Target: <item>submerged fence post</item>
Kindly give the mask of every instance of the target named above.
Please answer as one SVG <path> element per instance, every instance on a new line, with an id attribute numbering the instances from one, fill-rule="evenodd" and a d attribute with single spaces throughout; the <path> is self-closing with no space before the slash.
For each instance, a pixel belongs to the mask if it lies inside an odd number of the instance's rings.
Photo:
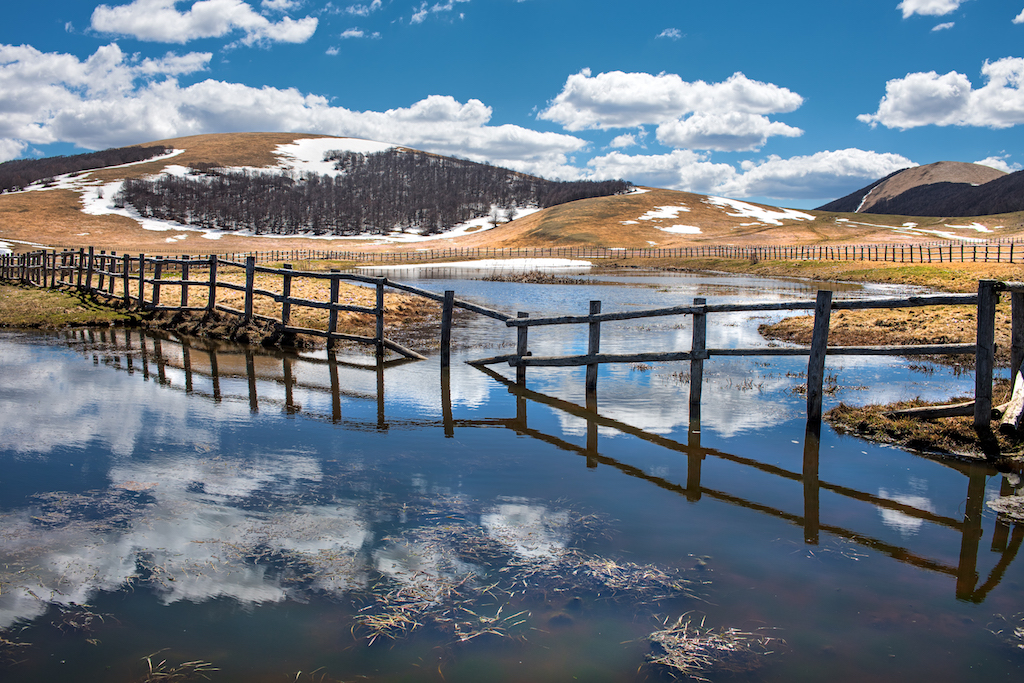
<path id="1" fill-rule="evenodd" d="M 517 339 L 516 354 L 521 360 L 528 355 L 528 325 L 517 326 Z M 516 383 L 519 385 L 525 385 L 526 375 L 526 366 L 522 364 L 518 364 L 516 371 Z M 529 312 L 517 312 L 517 318 L 529 318 Z"/>
<path id="2" fill-rule="evenodd" d="M 255 272 L 255 256 L 246 256 L 246 278 L 244 298 L 244 324 L 248 324 L 252 321 L 253 313 L 253 295 Z"/>
<path id="3" fill-rule="evenodd" d="M 816 299 L 812 338 L 807 371 L 807 419 L 809 423 L 819 423 L 822 415 L 822 407 L 824 370 L 827 348 L 832 295 L 831 290 L 819 290 Z"/>
<path id="4" fill-rule="evenodd" d="M 993 280 L 980 280 L 978 287 L 977 319 L 976 372 L 974 423 L 975 429 L 988 428 L 991 420 L 992 398 L 995 346 L 995 316 L 999 295 L 996 288 L 997 282 Z"/>
<path id="5" fill-rule="evenodd" d="M 589 324 L 588 345 L 588 356 L 592 359 L 599 353 L 600 345 L 600 322 L 592 319 Z M 587 394 L 596 392 L 599 367 L 599 363 L 592 362 L 587 365 L 586 371 L 585 390 Z M 601 313 L 601 301 L 590 301 L 590 306 L 589 310 L 591 318 Z"/>
<path id="6" fill-rule="evenodd" d="M 336 306 L 338 301 L 340 280 L 339 269 L 331 269 L 332 276 L 330 282 L 330 300 L 331 306 L 329 310 L 327 349 L 333 350 L 337 341 L 331 336 L 336 332 L 338 313 Z"/>
<path id="7" fill-rule="evenodd" d="M 454 298 L 454 290 L 446 290 L 444 294 L 441 321 L 441 337 L 440 341 L 441 349 L 441 368 L 450 368 L 451 336 L 451 330 L 453 318 Z"/>
<path id="8" fill-rule="evenodd" d="M 692 430 L 695 424 L 699 426 L 702 395 L 703 373 L 703 364 L 706 353 L 706 340 L 707 316 L 705 311 L 706 299 L 702 297 L 696 297 L 693 301 L 694 306 L 702 308 L 701 312 L 693 313 L 693 322 L 690 370 L 689 419 Z"/>
<path id="9" fill-rule="evenodd" d="M 384 354 L 384 279 L 376 284 L 376 327 L 375 331 L 376 355 L 381 358 Z"/>

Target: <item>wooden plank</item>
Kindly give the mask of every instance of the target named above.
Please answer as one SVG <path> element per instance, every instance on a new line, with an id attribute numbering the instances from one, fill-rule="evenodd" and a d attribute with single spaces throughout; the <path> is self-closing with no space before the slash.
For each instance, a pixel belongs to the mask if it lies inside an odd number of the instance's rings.
<path id="1" fill-rule="evenodd" d="M 526 375 L 526 367 L 521 361 L 526 359 L 528 353 L 528 327 L 522 326 L 517 329 L 517 340 L 516 355 L 520 362 L 517 364 L 516 381 L 517 385 L 525 385 Z M 522 319 L 530 317 L 528 312 L 517 312 L 517 318 Z"/>
<path id="2" fill-rule="evenodd" d="M 244 322 L 247 323 L 251 321 L 253 317 L 253 292 L 255 273 L 255 257 L 249 256 L 246 260 L 246 273 L 245 288 L 244 292 L 245 296 L 244 301 Z"/>
<path id="3" fill-rule="evenodd" d="M 975 364 L 975 409 L 974 424 L 975 428 L 989 428 L 991 419 L 992 393 L 995 347 L 995 314 L 999 295 L 996 289 L 996 282 L 992 280 L 980 280 L 978 287 L 977 324 L 977 344 Z"/>
<path id="4" fill-rule="evenodd" d="M 500 312 L 459 299 L 454 299 L 454 306 L 482 315 L 506 322 L 513 318 Z M 403 291 L 415 294 L 429 299 L 443 303 L 444 297 L 435 293 L 409 285 L 388 280 L 387 286 Z"/>
<path id="5" fill-rule="evenodd" d="M 516 354 L 504 354 L 496 356 L 467 361 L 467 364 L 475 366 L 483 366 L 495 364 L 506 363 L 518 357 Z"/>
<path id="6" fill-rule="evenodd" d="M 513 356 L 508 365 L 518 367 L 535 366 L 558 367 L 576 367 L 592 364 L 684 361 L 692 360 L 693 356 L 688 350 L 684 352 L 657 352 L 626 354 L 605 354 L 561 356 Z"/>
<path id="7" fill-rule="evenodd" d="M 822 408 L 824 369 L 827 349 L 832 292 L 828 290 L 819 290 L 816 302 L 811 346 L 808 360 L 807 379 L 807 421 L 811 424 L 819 424 L 822 416 Z"/>
<path id="8" fill-rule="evenodd" d="M 451 331 L 453 319 L 454 295 L 454 290 L 445 290 L 444 299 L 442 308 L 440 348 L 441 348 L 441 367 L 446 368 L 450 367 L 451 347 Z"/>
<path id="9" fill-rule="evenodd" d="M 591 301 L 589 305 L 589 309 L 591 321 L 589 325 L 588 336 L 588 357 L 593 358 L 599 354 L 600 342 L 600 321 L 595 319 L 601 312 L 601 301 Z M 593 362 L 587 364 L 585 380 L 585 389 L 586 393 L 592 393 L 596 391 L 599 367 L 599 363 Z"/>
<path id="10" fill-rule="evenodd" d="M 693 314 L 692 321 L 693 328 L 692 333 L 690 371 L 689 402 L 689 421 L 692 429 L 699 428 L 703 381 L 703 369 L 704 359 L 707 355 L 706 348 L 707 315 L 702 311 Z M 693 300 L 693 308 L 703 309 L 706 303 L 706 298 L 698 297 Z"/>
<path id="11" fill-rule="evenodd" d="M 970 401 L 965 403 L 930 406 L 923 406 L 889 411 L 882 414 L 887 417 L 899 417 L 903 416 L 914 417 L 921 419 L 932 419 L 963 416 L 970 416 L 974 414 L 975 401 Z"/>
<path id="12" fill-rule="evenodd" d="M 381 343 L 386 348 L 396 352 L 408 358 L 419 360 L 426 360 L 426 357 L 391 340 L 387 339 L 383 339 Z"/>
<path id="13" fill-rule="evenodd" d="M 1018 369 L 1014 376 L 1013 387 L 1011 399 L 1007 405 L 999 425 L 999 430 L 1004 433 L 1013 435 L 1018 433 L 1024 414 L 1024 374 Z"/>

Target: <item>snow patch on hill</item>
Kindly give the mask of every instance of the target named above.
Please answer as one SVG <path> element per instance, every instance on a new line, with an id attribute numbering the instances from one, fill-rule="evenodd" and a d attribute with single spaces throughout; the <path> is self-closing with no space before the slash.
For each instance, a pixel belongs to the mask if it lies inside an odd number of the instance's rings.
<path id="1" fill-rule="evenodd" d="M 335 162 L 323 160 L 327 153 L 334 151 L 368 154 L 383 152 L 397 147 L 393 144 L 354 138 L 312 138 L 298 140 L 294 142 L 277 145 L 274 153 L 281 159 L 277 167 L 285 172 L 310 173 L 335 176 L 342 173 L 333 167 Z"/>
<path id="2" fill-rule="evenodd" d="M 790 209 L 770 209 L 736 200 L 712 196 L 703 199 L 705 203 L 722 208 L 730 208 L 736 212 L 726 214 L 731 217 L 752 218 L 761 223 L 771 225 L 782 225 L 782 220 L 814 220 L 814 216 L 806 213 Z"/>

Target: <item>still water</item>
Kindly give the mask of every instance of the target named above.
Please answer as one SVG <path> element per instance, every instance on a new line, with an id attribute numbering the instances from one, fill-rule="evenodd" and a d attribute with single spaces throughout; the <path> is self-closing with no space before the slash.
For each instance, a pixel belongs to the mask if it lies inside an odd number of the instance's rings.
<path id="1" fill-rule="evenodd" d="M 710 680 L 803 681 L 909 681 L 1020 680 L 1024 667 L 1024 561 L 1015 559 L 1024 533 L 984 506 L 987 499 L 1019 491 L 1020 477 L 981 465 L 947 465 L 823 429 L 819 440 L 806 433 L 800 384 L 805 358 L 714 358 L 706 363 L 701 422 L 691 428 L 687 411 L 688 363 L 601 367 L 596 405 L 583 394 L 583 369 L 530 368 L 524 390 L 507 366 L 481 372 L 463 361 L 509 352 L 515 333 L 488 319 L 468 318 L 455 330 L 453 368 L 444 382 L 435 350 L 427 362 L 380 362 L 359 352 L 283 354 L 123 330 L 0 334 L 0 673 L 5 681 L 137 681 L 149 674 L 185 674 L 188 662 L 207 662 L 214 681 L 661 681 L 672 677 L 646 660 L 657 651 L 647 637 L 684 617 L 706 666 L 693 672 Z M 509 312 L 584 314 L 589 300 L 601 300 L 604 312 L 683 304 L 700 295 L 712 303 L 814 298 L 809 283 L 689 275 L 591 276 L 588 285 L 539 285 L 491 282 L 422 271 L 391 277 Z M 939 399 L 971 391 L 971 375 L 903 359 L 843 358 L 827 363 L 833 389 L 826 402 L 868 403 L 920 396 Z M 691 334 L 687 319 L 663 318 L 603 325 L 602 351 L 687 350 Z M 766 346 L 756 327 L 777 317 L 709 316 L 708 346 Z M 531 329 L 530 348 L 537 355 L 584 352 L 586 329 L 577 327 Z M 836 297 L 893 295 L 898 289 L 848 287 Z"/>

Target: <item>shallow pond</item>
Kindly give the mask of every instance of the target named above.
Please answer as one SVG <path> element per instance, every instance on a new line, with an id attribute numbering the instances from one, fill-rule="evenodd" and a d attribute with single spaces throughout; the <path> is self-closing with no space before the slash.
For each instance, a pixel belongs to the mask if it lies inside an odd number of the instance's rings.
<path id="1" fill-rule="evenodd" d="M 647 637 L 683 619 L 688 638 L 669 643 L 707 680 L 801 681 L 878 679 L 914 681 L 1021 680 L 1024 565 L 1015 559 L 1024 531 L 997 518 L 984 502 L 1019 485 L 1019 478 L 981 465 L 947 465 L 823 429 L 819 440 L 805 432 L 801 358 L 714 358 L 706 363 L 701 424 L 688 424 L 688 363 L 601 367 L 596 405 L 583 394 L 583 369 L 530 368 L 524 390 L 507 366 L 484 372 L 462 362 L 509 351 L 515 333 L 489 320 L 469 317 L 454 331 L 456 350 L 447 382 L 437 361 L 380 363 L 362 353 L 288 355 L 122 330 L 0 334 L 0 670 L 5 681 L 129 681 L 188 673 L 187 662 L 209 662 L 215 681 L 438 681 L 671 680 L 668 671 L 645 662 L 660 651 Z M 711 302 L 814 298 L 812 284 L 690 275 L 586 276 L 602 284 L 537 285 L 488 282 L 428 273 L 388 276 L 509 312 L 583 314 L 593 298 L 607 311 L 674 305 L 704 296 Z M 901 359 L 830 358 L 828 405 L 969 393 L 972 375 Z M 687 319 L 665 318 L 603 325 L 602 351 L 686 350 L 691 336 Z M 709 347 L 766 345 L 755 330 L 767 318 L 709 316 Z M 537 354 L 581 352 L 586 346 L 586 329 L 531 329 L 530 348 Z M 895 289 L 851 287 L 836 297 L 890 295 Z"/>

